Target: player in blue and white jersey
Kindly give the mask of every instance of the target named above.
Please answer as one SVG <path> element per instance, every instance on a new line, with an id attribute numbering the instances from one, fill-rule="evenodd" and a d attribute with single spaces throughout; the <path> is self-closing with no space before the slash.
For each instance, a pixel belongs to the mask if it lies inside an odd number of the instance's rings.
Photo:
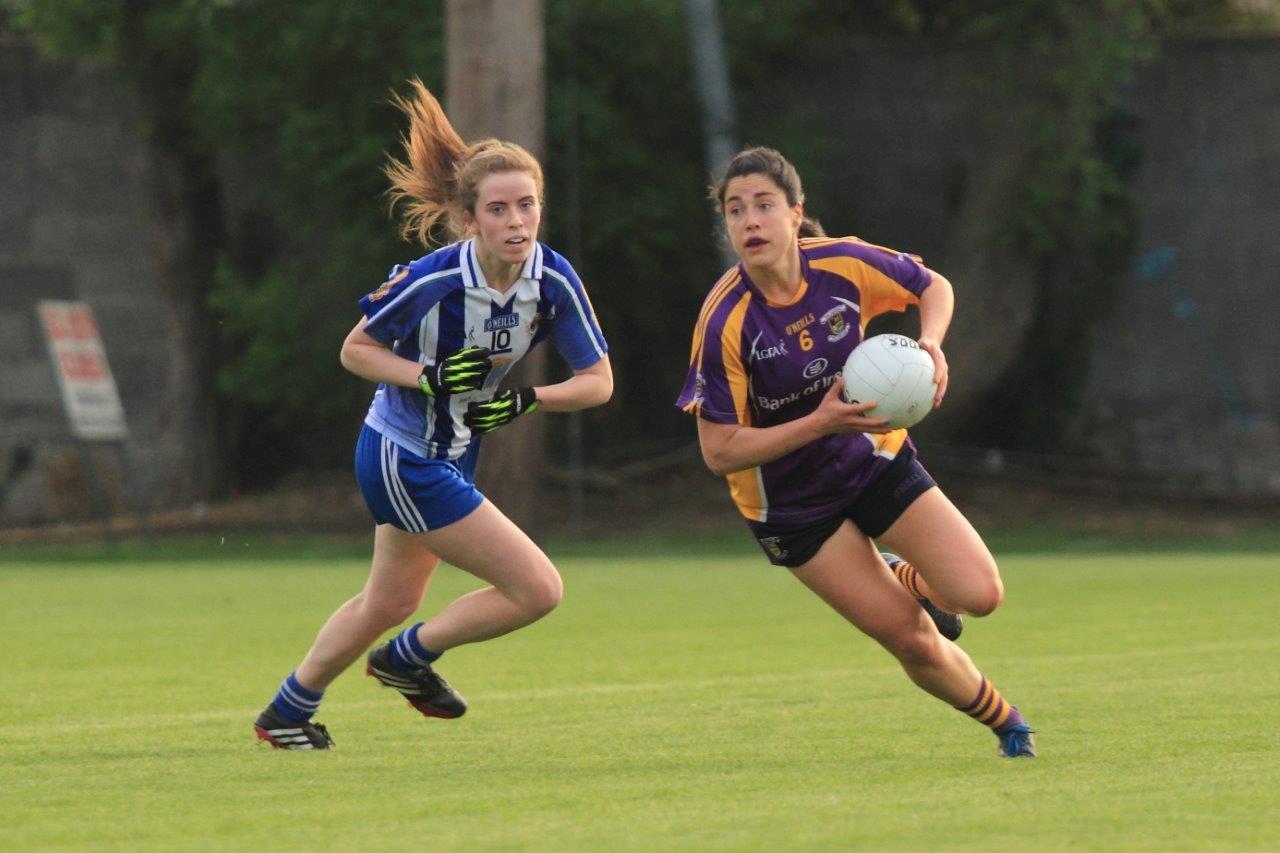
<path id="1" fill-rule="evenodd" d="M 561 577 L 545 554 L 473 486 L 481 436 L 535 410 L 574 411 L 604 404 L 612 394 L 612 376 L 606 343 L 582 283 L 567 260 L 537 241 L 543 190 L 542 169 L 535 158 L 518 145 L 489 138 L 465 145 L 426 86 L 414 79 L 414 98 L 395 101 L 410 119 L 405 162 L 390 162 L 393 202 L 407 202 L 404 233 L 430 245 L 435 226 L 443 224 L 458 241 L 392 270 L 386 282 L 358 301 L 364 315 L 342 343 L 341 362 L 349 371 L 379 384 L 356 447 L 356 477 L 376 525 L 372 569 L 365 588 L 331 615 L 302 661 L 254 724 L 259 738 L 279 748 L 322 749 L 333 744 L 324 726 L 310 722 L 328 685 L 389 629 L 407 620 L 419 607 L 428 581 L 441 558 L 491 585 L 459 597 L 430 619 L 408 627 L 368 654 L 366 672 L 400 692 L 424 715 L 451 719 L 464 713 L 467 704 L 432 667 L 447 649 L 500 636 L 537 620 L 558 605 L 562 595 Z M 570 379 L 543 387 L 499 388 L 514 363 L 547 338 L 573 370 Z"/>

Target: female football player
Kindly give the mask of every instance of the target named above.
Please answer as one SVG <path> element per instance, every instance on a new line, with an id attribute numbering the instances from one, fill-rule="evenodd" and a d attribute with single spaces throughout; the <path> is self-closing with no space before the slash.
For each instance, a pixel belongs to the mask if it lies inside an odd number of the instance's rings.
<path id="1" fill-rule="evenodd" d="M 1016 708 L 1007 703 L 952 640 L 959 632 L 959 614 L 987 615 L 1002 602 L 1003 588 L 994 559 L 979 536 L 920 464 L 904 429 L 890 430 L 874 411 L 874 400 L 852 405 L 841 400 L 841 368 L 874 316 L 918 304 L 921 323 L 919 346 L 932 356 L 938 384 L 933 406 L 940 405 L 947 388 L 947 364 L 941 346 L 954 309 L 951 283 L 913 257 L 849 237 L 829 238 L 805 215 L 801 183 L 795 168 L 776 150 L 752 147 L 734 156 L 712 193 L 739 262 L 711 288 L 695 327 L 689 372 L 677 405 L 697 416 L 699 441 L 707 467 L 728 479 L 731 496 L 771 563 L 785 567 L 848 621 L 887 648 L 918 686 L 994 729 L 1002 756 L 1034 756 L 1032 732 Z M 902 555 L 880 554 L 872 539 Z"/>
<path id="2" fill-rule="evenodd" d="M 446 649 L 503 635 L 548 614 L 562 599 L 562 579 L 545 554 L 472 485 L 481 436 L 537 409 L 564 412 L 601 405 L 612 396 L 612 375 L 605 342 L 584 288 L 568 261 L 538 241 L 544 179 L 539 162 L 519 145 L 488 138 L 464 144 L 433 95 L 416 79 L 412 99 L 395 99 L 409 119 L 405 161 L 387 165 L 393 204 L 407 202 L 403 233 L 429 246 L 437 224 L 458 241 L 391 271 L 387 280 L 360 300 L 363 316 L 343 341 L 340 362 L 351 372 L 378 385 L 355 450 L 356 477 L 376 525 L 371 573 L 364 589 L 332 613 L 301 662 L 256 721 L 257 737 L 283 749 L 326 749 L 332 742 L 324 726 L 310 722 L 328 685 L 389 629 L 408 619 L 419 607 L 429 578 L 442 559 L 490 584 L 455 600 L 429 620 L 412 625 L 367 655 L 367 674 L 402 693 L 422 715 L 453 719 L 466 711 L 464 700 L 432 668 Z M 546 386 L 498 389 L 513 364 L 548 336 L 573 371 L 570 379 Z"/>

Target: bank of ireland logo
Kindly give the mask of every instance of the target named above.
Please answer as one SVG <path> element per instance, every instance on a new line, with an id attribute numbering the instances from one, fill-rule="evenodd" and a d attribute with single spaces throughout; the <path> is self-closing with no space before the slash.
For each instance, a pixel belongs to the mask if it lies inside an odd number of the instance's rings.
<path id="1" fill-rule="evenodd" d="M 820 357 L 808 363 L 803 370 L 804 377 L 812 379 L 821 375 L 826 371 L 828 364 L 828 360 L 824 358 Z"/>
<path id="2" fill-rule="evenodd" d="M 835 342 L 844 338 L 853 326 L 846 317 L 846 311 L 851 309 L 855 313 L 860 314 L 860 308 L 857 303 L 838 297 L 832 297 L 839 304 L 830 309 L 821 316 L 820 320 L 828 330 L 828 341 Z"/>

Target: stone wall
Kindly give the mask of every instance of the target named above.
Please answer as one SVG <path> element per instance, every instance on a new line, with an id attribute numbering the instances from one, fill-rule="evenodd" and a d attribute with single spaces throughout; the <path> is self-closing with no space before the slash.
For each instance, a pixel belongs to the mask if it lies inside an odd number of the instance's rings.
<path id="1" fill-rule="evenodd" d="M 150 201 L 158 174 L 145 139 L 136 102 L 105 73 L 42 59 L 29 43 L 0 33 L 0 253 L 0 524 L 28 524 L 87 517 L 94 511 L 84 475 L 86 457 L 92 459 L 109 501 L 119 510 L 126 500 L 125 469 L 135 471 L 136 492 L 152 506 L 169 506 L 196 498 L 196 487 L 185 473 L 192 453 L 181 413 L 191 408 L 191 384 L 183 380 L 184 353 L 179 353 L 163 263 L 173 239 Z M 122 448 L 98 446 L 83 454 L 70 435 L 35 315 L 36 300 L 49 297 L 85 300 L 94 310 L 131 429 L 131 440 Z"/>
<path id="2" fill-rule="evenodd" d="M 1141 120 L 1140 143 L 1143 154 L 1134 189 L 1140 201 L 1140 254 L 1116 307 L 1099 329 L 1092 355 L 1092 369 L 1080 429 L 1108 466 L 1148 476 L 1182 481 L 1207 491 L 1234 494 L 1280 493 L 1280 52 L 1280 38 L 1236 38 L 1167 44 L 1162 59 L 1142 74 L 1129 94 L 1130 106 Z"/>
<path id="3" fill-rule="evenodd" d="M 1074 451 L 1086 450 L 1090 469 L 1209 493 L 1266 494 L 1280 492 L 1280 213 L 1280 37 L 1256 36 L 1172 41 L 1124 94 L 1125 108 L 1137 116 L 1136 143 L 1143 155 L 1133 188 L 1139 203 L 1139 258 L 1095 331 L 1083 410 L 1072 427 Z M 1034 273 L 1003 254 L 987 229 L 1000 220 L 998 188 L 1025 131 L 1010 89 L 989 84 L 988 57 L 954 48 L 871 41 L 855 45 L 836 62 L 815 67 L 803 57 L 768 90 L 746 95 L 743 141 L 781 144 L 801 133 L 822 134 L 824 149 L 815 162 L 797 164 L 810 179 L 809 206 L 834 233 L 849 234 L 918 253 L 952 279 L 958 294 L 957 314 L 948 343 L 954 385 L 947 406 L 919 429 L 926 441 L 945 438 L 949 424 L 969 416 L 986 383 L 1001 376 L 1025 338 L 1035 291 Z M 775 127 L 761 127 L 773 115 L 782 117 Z"/>

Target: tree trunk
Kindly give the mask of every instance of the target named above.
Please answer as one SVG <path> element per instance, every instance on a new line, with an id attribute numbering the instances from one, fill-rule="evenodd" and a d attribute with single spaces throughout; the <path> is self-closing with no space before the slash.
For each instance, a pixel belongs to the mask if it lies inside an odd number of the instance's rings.
<path id="1" fill-rule="evenodd" d="M 446 111 L 455 127 L 467 142 L 487 135 L 518 143 L 541 160 L 544 147 L 545 113 L 543 0 L 449 0 L 446 5 Z M 485 494 L 509 517 L 531 534 L 536 534 L 538 522 L 536 490 L 544 459 L 546 419 L 535 413 L 485 437 L 478 483 Z M 513 386 L 545 384 L 547 372 L 544 347 L 527 355 L 509 377 Z"/>
<path id="2" fill-rule="evenodd" d="M 200 141 L 188 103 L 198 74 L 198 59 L 182 49 L 154 50 L 148 26 L 160 3 L 156 0 L 129 0 L 124 5 L 119 45 L 148 120 L 151 151 L 148 170 L 158 243 L 162 299 L 168 334 L 177 342 L 177 357 L 166 366 L 171 389 L 183 389 L 168 427 L 181 436 L 184 475 L 173 497 L 181 502 L 221 497 L 235 467 L 234 450 L 223 436 L 225 413 L 219 405 L 216 390 L 218 338 L 208 305 L 215 278 L 211 260 L 218 257 L 226 243 L 221 186 L 213 156 Z"/>

